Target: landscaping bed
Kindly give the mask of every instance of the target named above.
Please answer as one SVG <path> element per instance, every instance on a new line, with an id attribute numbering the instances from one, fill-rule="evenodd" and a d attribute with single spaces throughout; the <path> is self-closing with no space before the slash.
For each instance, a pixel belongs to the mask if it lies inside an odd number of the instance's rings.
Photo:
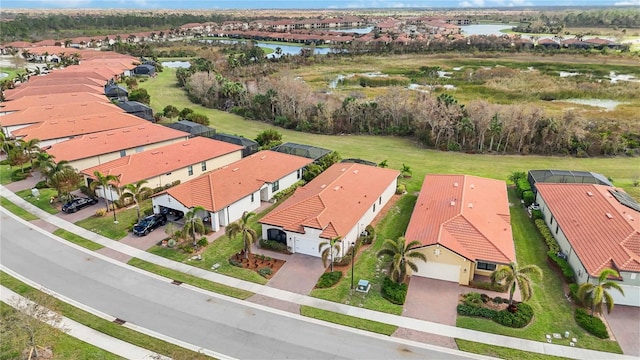
<path id="1" fill-rule="evenodd" d="M 255 271 L 260 275 L 267 279 L 271 279 L 284 264 L 286 261 L 269 257 L 263 255 L 250 253 L 246 254 L 239 252 L 230 257 L 229 261 L 232 265 Z"/>

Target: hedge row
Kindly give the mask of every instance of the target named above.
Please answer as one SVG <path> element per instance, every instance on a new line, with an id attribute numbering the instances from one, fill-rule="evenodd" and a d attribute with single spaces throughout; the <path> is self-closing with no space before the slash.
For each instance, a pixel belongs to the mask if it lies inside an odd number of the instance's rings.
<path id="1" fill-rule="evenodd" d="M 293 193 L 297 188 L 302 186 L 304 185 L 304 181 L 298 181 L 289 187 L 275 194 L 274 193 L 273 199 L 277 202 Z"/>
<path id="2" fill-rule="evenodd" d="M 339 282 L 342 277 L 343 273 L 340 271 L 332 271 L 334 272 L 323 273 L 319 279 L 316 285 L 317 288 L 327 288 L 331 287 L 337 283 Z"/>
<path id="3" fill-rule="evenodd" d="M 493 319 L 496 315 L 498 311 L 488 308 L 471 306 L 466 304 L 459 304 L 457 307 L 457 314 L 465 316 L 472 316 L 481 317 L 489 319 Z"/>
<path id="4" fill-rule="evenodd" d="M 543 237 L 549 249 L 548 255 L 560 268 L 565 278 L 568 282 L 573 282 L 575 274 L 574 271 L 568 263 L 567 261 L 557 256 L 560 251 L 560 247 L 543 219 L 536 219 L 535 223 L 539 231 Z"/>
<path id="5" fill-rule="evenodd" d="M 575 319 L 579 326 L 580 326 L 588 332 L 597 337 L 603 339 L 609 338 L 609 335 L 605 325 L 600 318 L 589 315 L 584 309 L 580 308 L 576 308 L 575 315 Z"/>
<path id="6" fill-rule="evenodd" d="M 459 304 L 457 307 L 457 314 L 465 316 L 473 316 L 491 319 L 495 322 L 504 326 L 515 328 L 521 328 L 529 324 L 533 316 L 533 309 L 528 305 L 524 303 L 515 304 L 517 310 L 513 313 L 507 310 L 496 311 L 492 309 L 481 307 L 476 307 L 464 304 Z"/>
<path id="7" fill-rule="evenodd" d="M 276 241 L 260 239 L 259 242 L 261 248 L 281 252 L 288 253 L 287 246 L 287 245 Z"/>
<path id="8" fill-rule="evenodd" d="M 526 176 L 525 176 L 518 179 L 515 184 L 516 186 L 516 191 L 519 197 L 522 198 L 525 191 L 530 191 L 532 190 L 528 180 Z"/>
<path id="9" fill-rule="evenodd" d="M 550 250 L 547 254 L 560 268 L 566 280 L 566 281 L 570 283 L 574 281 L 575 275 L 574 271 L 567 261 L 557 256 L 557 253 L 554 253 Z"/>
<path id="10" fill-rule="evenodd" d="M 403 305 L 405 301 L 408 287 L 407 284 L 402 283 L 400 284 L 393 282 L 390 278 L 386 277 L 383 282 L 382 291 L 382 296 L 389 301 L 395 304 Z"/>

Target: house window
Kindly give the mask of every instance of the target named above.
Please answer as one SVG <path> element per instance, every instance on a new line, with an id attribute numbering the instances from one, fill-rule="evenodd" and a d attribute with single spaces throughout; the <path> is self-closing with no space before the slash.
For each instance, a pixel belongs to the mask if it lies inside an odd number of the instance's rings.
<path id="1" fill-rule="evenodd" d="M 480 270 L 485 270 L 494 271 L 496 268 L 496 264 L 484 262 L 479 262 L 481 261 L 477 262 L 476 268 Z"/>
<path id="2" fill-rule="evenodd" d="M 120 153 L 120 157 L 125 157 L 126 155 L 126 150 L 121 150 Z"/>
<path id="3" fill-rule="evenodd" d="M 297 179 L 300 179 L 301 178 L 301 174 L 302 170 L 300 169 L 298 169 L 297 172 Z"/>
<path id="4" fill-rule="evenodd" d="M 188 166 L 188 175 L 191 176 L 193 175 L 193 166 Z"/>
<path id="5" fill-rule="evenodd" d="M 559 228 L 560 227 L 556 224 L 555 234 L 558 234 Z"/>
<path id="6" fill-rule="evenodd" d="M 203 161 L 201 164 L 201 169 L 203 172 L 207 170 L 206 161 Z"/>
<path id="7" fill-rule="evenodd" d="M 381 201 L 382 201 L 381 197 L 379 197 L 379 205 L 381 205 Z"/>
<path id="8" fill-rule="evenodd" d="M 553 215 L 551 218 L 550 225 L 553 225 L 554 217 L 553 219 Z"/>
<path id="9" fill-rule="evenodd" d="M 272 183 L 272 192 L 275 192 L 279 190 L 279 181 L 274 181 L 276 182 Z"/>
<path id="10" fill-rule="evenodd" d="M 373 212 L 377 211 L 376 210 L 376 205 L 374 202 L 373 207 Z"/>
<path id="11" fill-rule="evenodd" d="M 252 193 L 251 196 L 251 201 L 253 204 L 254 200 L 254 195 L 256 194 Z"/>
<path id="12" fill-rule="evenodd" d="M 144 151 L 144 147 L 142 146 L 138 146 L 140 147 L 136 147 L 135 152 L 138 153 L 139 153 Z"/>

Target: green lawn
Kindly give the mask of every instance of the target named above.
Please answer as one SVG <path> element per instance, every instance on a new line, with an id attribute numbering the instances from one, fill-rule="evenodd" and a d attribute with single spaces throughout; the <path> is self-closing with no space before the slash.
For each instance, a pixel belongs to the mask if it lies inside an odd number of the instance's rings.
<path id="1" fill-rule="evenodd" d="M 253 295 L 253 293 L 239 289 L 220 284 L 194 276 L 153 264 L 137 258 L 133 258 L 127 264 L 159 275 L 191 285 L 217 293 L 240 299 L 245 299 Z"/>
<path id="2" fill-rule="evenodd" d="M 27 221 L 31 221 L 39 218 L 34 215 L 33 215 L 25 210 L 16 205 L 7 199 L 3 197 L 0 196 L 0 205 L 11 212 L 18 216 Z"/>
<path id="3" fill-rule="evenodd" d="M 489 155 L 439 151 L 423 149 L 410 138 L 349 135 L 321 135 L 276 128 L 283 136 L 283 140 L 314 145 L 337 151 L 345 158 L 362 158 L 378 163 L 386 159 L 390 168 L 400 169 L 404 163 L 413 169 L 413 176 L 407 183 L 409 192 L 418 191 L 425 175 L 431 173 L 467 174 L 504 180 L 514 171 L 527 171 L 531 169 L 559 169 L 591 171 L 601 173 L 613 179 L 615 185 L 621 187 L 631 195 L 640 199 L 640 187 L 633 187 L 633 180 L 640 177 L 640 171 L 637 165 L 637 158 L 631 157 L 603 158 L 582 158 L 555 156 Z M 274 127 L 265 123 L 245 119 L 236 115 L 200 106 L 190 102 L 184 90 L 178 88 L 175 76 L 175 69 L 165 69 L 165 71 L 139 86 L 147 89 L 151 97 L 151 105 L 155 112 L 161 111 L 165 106 L 170 104 L 180 108 L 189 107 L 198 112 L 205 114 L 210 118 L 212 127 L 221 132 L 241 135 L 250 138 L 255 138 L 258 133 Z"/>
<path id="4" fill-rule="evenodd" d="M 164 355 L 177 359 L 187 359 L 200 360 L 211 359 L 210 357 L 194 352 L 135 331 L 109 321 L 103 319 L 56 299 L 50 300 L 55 304 L 55 308 L 60 314 L 98 331 L 127 342 Z M 48 297 L 50 296 L 23 283 L 3 272 L 0 272 L 0 284 L 27 298 L 31 298 L 37 296 Z M 83 358 L 92 359 L 95 357 L 82 357 Z M 68 357 L 56 357 L 61 359 Z"/>
<path id="5" fill-rule="evenodd" d="M 39 189 L 40 196 L 36 198 L 32 194 L 32 189 L 27 189 L 16 192 L 16 194 L 28 202 L 45 211 L 51 214 L 56 214 L 60 211 L 52 206 L 50 202 L 50 198 L 57 196 L 58 192 L 54 189 L 47 188 L 45 189 Z"/>
<path id="6" fill-rule="evenodd" d="M 13 168 L 8 165 L 0 165 L 0 185 L 5 185 L 12 182 L 11 177 L 11 175 L 14 170 Z"/>
<path id="7" fill-rule="evenodd" d="M 63 229 L 58 229 L 53 232 L 53 234 L 62 238 L 77 245 L 81 246 L 87 249 L 94 251 L 104 248 L 104 246 L 73 233 Z"/>
<path id="8" fill-rule="evenodd" d="M 41 332 L 42 336 L 37 339 L 37 345 L 45 347 L 51 347 L 52 353 L 56 359 L 99 359 L 103 360 L 120 359 L 120 357 L 97 347 L 82 341 L 57 329 L 52 329 Z M 11 344 L 4 344 L 0 346 L 0 352 L 3 356 L 2 359 L 11 359 L 10 353 L 20 354 L 24 348 L 22 346 L 16 347 Z M 4 302 L 0 302 L 0 318 L 4 321 L 5 317 L 11 316 L 16 310 Z"/>
<path id="9" fill-rule="evenodd" d="M 110 211 L 102 217 L 91 216 L 75 223 L 76 225 L 114 240 L 119 240 L 125 237 L 128 233 L 131 226 L 137 223 L 137 211 L 135 207 L 127 209 L 121 209 L 116 212 L 116 218 L 119 222 L 114 224 L 113 216 L 113 212 Z M 141 212 L 151 209 L 152 205 L 151 200 L 149 199 L 144 201 L 140 204 Z M 95 208 L 105 208 L 103 200 L 101 200 Z"/>
<path id="10" fill-rule="evenodd" d="M 534 223 L 529 219 L 524 208 L 520 206 L 514 190 L 510 188 L 509 192 L 510 202 L 517 204 L 511 208 L 511 219 L 517 259 L 520 265 L 535 264 L 543 270 L 543 280 L 534 275 L 533 297 L 528 303 L 534 309 L 534 321 L 524 329 L 517 329 L 501 326 L 490 320 L 478 318 L 464 317 L 458 316 L 456 326 L 487 332 L 545 342 L 545 334 L 570 332 L 571 336 L 578 339 L 576 346 L 586 348 L 617 353 L 621 353 L 621 349 L 617 342 L 609 340 L 601 340 L 589 334 L 576 324 L 573 318 L 574 306 L 566 300 L 563 288 L 563 282 L 559 275 L 552 271 L 546 260 L 546 247 Z M 554 340 L 555 344 L 569 345 L 569 340 Z"/>
<path id="11" fill-rule="evenodd" d="M 300 306 L 300 313 L 301 315 L 338 324 L 376 333 L 387 335 L 392 335 L 397 328 L 396 326 L 346 315 L 307 306 Z"/>
<path id="12" fill-rule="evenodd" d="M 503 347 L 496 346 L 475 342 L 458 339 L 456 341 L 459 350 L 487 356 L 496 357 L 501 359 L 514 360 L 520 360 L 524 359 L 531 360 L 542 360 L 565 359 L 565 358 L 541 354 Z"/>

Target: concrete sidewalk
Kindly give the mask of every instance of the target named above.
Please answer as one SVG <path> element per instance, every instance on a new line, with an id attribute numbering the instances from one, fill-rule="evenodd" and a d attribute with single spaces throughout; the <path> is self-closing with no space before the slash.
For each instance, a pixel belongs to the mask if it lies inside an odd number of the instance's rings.
<path id="1" fill-rule="evenodd" d="M 47 222 L 119 252 L 134 257 L 165 267 L 215 282 L 275 299 L 296 304 L 314 307 L 338 313 L 397 326 L 403 328 L 454 338 L 537 353 L 562 357 L 589 360 L 612 359 L 638 359 L 635 357 L 547 343 L 544 338 L 536 341 L 499 335 L 445 325 L 438 323 L 405 317 L 332 302 L 249 282 L 166 259 L 106 238 L 63 220 L 40 209 L 25 201 L 0 185 L 0 194 L 12 202 Z"/>
<path id="2" fill-rule="evenodd" d="M 85 342 L 114 354 L 128 359 L 153 360 L 165 360 L 172 359 L 156 353 L 107 335 L 79 323 L 66 317 L 61 317 L 60 323 L 56 324 L 49 324 L 58 328 L 67 334 Z M 5 303 L 20 311 L 21 307 L 30 306 L 34 303 L 27 299 L 7 288 L 0 286 L 0 300 Z M 51 310 L 49 313 L 54 314 Z"/>

